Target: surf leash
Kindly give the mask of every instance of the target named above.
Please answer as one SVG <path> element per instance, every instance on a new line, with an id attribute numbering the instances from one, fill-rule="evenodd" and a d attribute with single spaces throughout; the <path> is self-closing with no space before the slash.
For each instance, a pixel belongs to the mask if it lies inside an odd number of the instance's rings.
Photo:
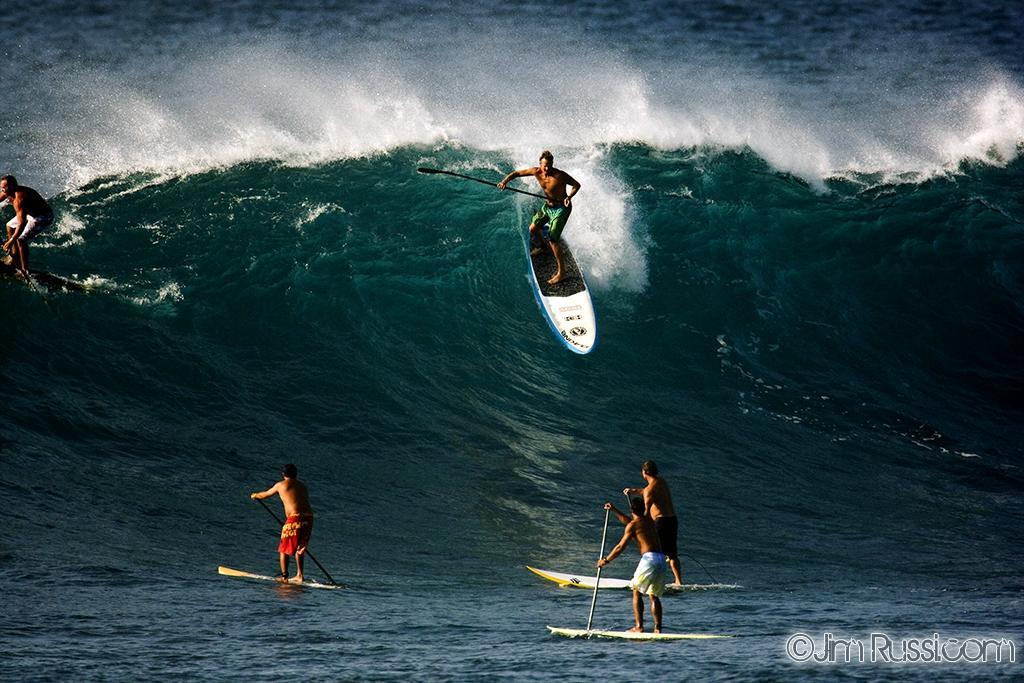
<path id="1" fill-rule="evenodd" d="M 599 565 L 597 569 L 597 573 L 592 601 L 586 629 L 589 633 L 591 629 L 593 617 L 596 606 L 597 595 L 600 583 L 601 572 L 603 567 Z M 599 559 L 604 559 L 606 535 L 609 519 L 610 509 L 606 509 L 605 513 L 604 525 L 602 533 L 601 547 Z"/>
<path id="2" fill-rule="evenodd" d="M 305 552 L 309 557 L 323 573 L 331 583 L 332 585 L 339 586 L 344 585 L 336 582 L 327 570 L 323 566 L 313 555 L 308 549 Z M 256 499 L 261 505 L 275 520 L 282 528 L 285 524 L 278 517 L 264 502 L 262 499 Z"/>
<path id="3" fill-rule="evenodd" d="M 426 174 L 443 174 L 473 181 L 494 187 L 498 187 L 498 183 L 493 182 L 449 171 L 420 167 L 416 171 Z M 511 187 L 506 186 L 506 190 L 546 200 L 548 199 L 546 196 Z"/>
<path id="4" fill-rule="evenodd" d="M 679 555 L 695 562 L 696 562 L 712 581 L 715 585 L 719 583 L 715 577 L 710 574 L 710 573 L 699 560 L 692 556 L 687 554 L 679 553 Z"/>

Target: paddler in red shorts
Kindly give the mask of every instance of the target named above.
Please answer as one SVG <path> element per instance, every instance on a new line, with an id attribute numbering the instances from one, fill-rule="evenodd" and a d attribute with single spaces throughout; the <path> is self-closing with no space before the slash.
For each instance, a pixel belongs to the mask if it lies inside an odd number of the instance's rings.
<path id="1" fill-rule="evenodd" d="M 251 494 L 250 499 L 259 500 L 278 495 L 282 502 L 286 519 L 281 531 L 281 536 L 278 548 L 280 561 L 280 573 L 277 579 L 294 583 L 302 583 L 304 579 L 303 568 L 303 560 L 306 552 L 313 526 L 313 512 L 310 505 L 307 487 L 297 479 L 297 467 L 293 464 L 286 464 L 282 472 L 284 478 L 266 491 Z M 288 557 L 295 555 L 296 575 L 288 580 Z"/>

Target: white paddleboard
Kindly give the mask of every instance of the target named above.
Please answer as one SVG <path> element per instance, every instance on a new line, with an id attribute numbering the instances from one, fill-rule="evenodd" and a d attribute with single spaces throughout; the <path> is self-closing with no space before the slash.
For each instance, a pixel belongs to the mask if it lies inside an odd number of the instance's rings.
<path id="1" fill-rule="evenodd" d="M 690 640 L 702 640 L 728 638 L 732 637 L 726 635 L 704 634 L 657 633 L 649 632 L 613 631 L 563 628 L 548 626 L 552 634 L 573 638 L 610 638 L 643 641 Z"/>
<path id="2" fill-rule="evenodd" d="M 592 351 L 597 341 L 596 319 L 588 287 L 582 271 L 564 238 L 560 242 L 563 258 L 563 270 L 565 277 L 559 284 L 550 285 L 546 282 L 556 272 L 556 262 L 547 241 L 541 244 L 538 255 L 530 255 L 531 247 L 527 231 L 526 244 L 527 254 L 530 265 L 530 281 L 538 304 L 555 336 L 569 349 L 578 354 L 586 354 Z"/>
<path id="3" fill-rule="evenodd" d="M 339 589 L 345 586 L 340 584 L 336 585 L 323 583 L 313 580 L 305 580 L 302 584 L 279 581 L 276 577 L 251 573 L 233 569 L 223 566 L 218 566 L 218 573 L 227 576 L 243 578 L 273 582 L 282 586 L 288 586 L 312 588 L 325 589 Z"/>
<path id="4" fill-rule="evenodd" d="M 596 582 L 596 577 L 570 574 L 539 569 L 528 566 L 526 568 L 538 576 L 564 587 L 575 587 L 594 590 Z M 670 592 L 734 589 L 743 587 L 735 584 L 715 584 L 666 584 L 666 590 Z M 602 577 L 600 583 L 600 589 L 630 589 L 629 580 Z"/>

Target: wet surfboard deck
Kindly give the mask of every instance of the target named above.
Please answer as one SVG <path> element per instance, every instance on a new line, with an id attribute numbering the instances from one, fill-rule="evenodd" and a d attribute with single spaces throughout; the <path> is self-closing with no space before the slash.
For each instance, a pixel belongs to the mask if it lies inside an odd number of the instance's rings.
<path id="1" fill-rule="evenodd" d="M 553 285 L 546 283 L 556 272 L 557 264 L 548 242 L 530 244 L 529 235 L 527 231 L 526 246 L 530 268 L 530 280 L 535 297 L 544 317 L 557 338 L 565 347 L 578 354 L 586 354 L 592 351 L 597 341 L 596 319 L 590 294 L 583 272 L 575 258 L 567 241 L 563 238 L 560 243 L 563 257 L 563 280 Z M 537 254 L 530 254 L 531 250 L 536 250 Z"/>
<path id="2" fill-rule="evenodd" d="M 572 574 L 539 569 L 528 566 L 526 568 L 540 577 L 564 587 L 573 587 L 594 590 L 597 577 Z M 734 584 L 710 583 L 712 584 L 666 584 L 666 592 L 698 591 L 730 589 L 738 589 L 743 586 Z M 630 589 L 629 580 L 601 577 L 599 590 L 610 589 Z"/>
<path id="3" fill-rule="evenodd" d="M 663 633 L 643 632 L 576 629 L 548 626 L 549 631 L 553 634 L 570 638 L 604 638 L 643 641 L 699 640 L 704 640 L 728 638 L 733 636 L 715 634 L 679 633 Z"/>
<path id="4" fill-rule="evenodd" d="M 281 586 L 301 588 L 332 589 L 338 589 L 345 588 L 344 584 L 328 584 L 313 580 L 305 580 L 302 584 L 279 581 L 276 577 L 252 573 L 234 569 L 223 566 L 218 566 L 218 573 L 225 576 L 272 582 Z"/>

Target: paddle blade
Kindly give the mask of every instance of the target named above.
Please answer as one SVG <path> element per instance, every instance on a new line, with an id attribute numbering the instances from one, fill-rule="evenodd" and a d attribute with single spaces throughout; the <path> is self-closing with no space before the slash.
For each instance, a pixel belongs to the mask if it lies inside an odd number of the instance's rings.
<path id="1" fill-rule="evenodd" d="M 441 170 L 422 167 L 419 167 L 417 170 L 418 172 L 428 174 L 433 174 L 444 173 Z"/>

